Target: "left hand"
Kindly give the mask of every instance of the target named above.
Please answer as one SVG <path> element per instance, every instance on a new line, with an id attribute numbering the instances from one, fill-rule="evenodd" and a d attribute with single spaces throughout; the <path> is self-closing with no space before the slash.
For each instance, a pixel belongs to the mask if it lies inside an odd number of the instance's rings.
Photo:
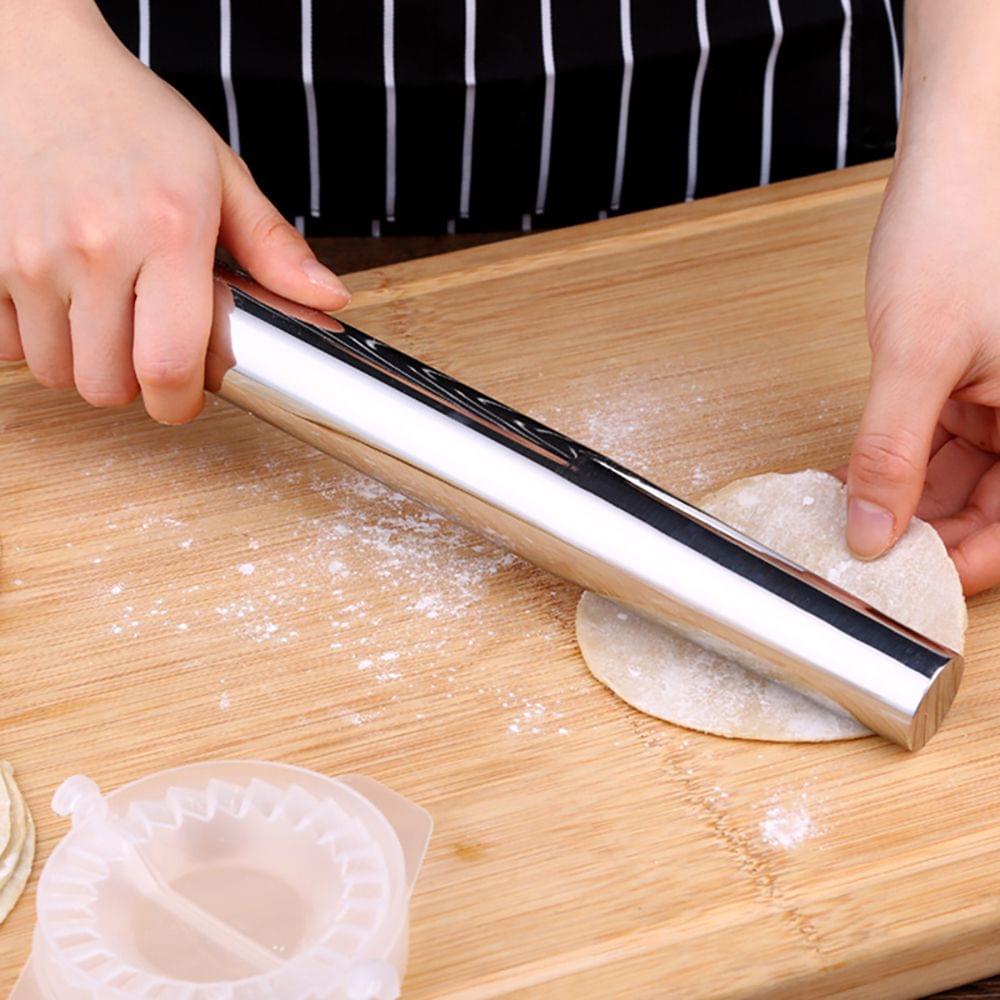
<path id="1" fill-rule="evenodd" d="M 995 96 L 979 76 L 995 69 L 995 44 L 1000 38 L 1000 6 L 973 0 L 960 8 L 932 0 L 916 0 L 907 7 L 907 69 L 897 155 L 870 250 L 867 281 L 867 322 L 872 355 L 871 386 L 848 469 L 848 544 L 861 558 L 877 558 L 901 537 L 914 513 L 933 522 L 957 565 L 966 594 L 1000 585 L 1000 116 L 1000 68 Z"/>
<path id="2" fill-rule="evenodd" d="M 970 150 L 971 165 L 950 164 L 949 173 L 936 162 L 945 154 L 930 152 L 923 157 L 905 151 L 895 166 L 872 244 L 869 261 L 867 307 L 872 359 L 870 391 L 848 469 L 848 542 L 858 556 L 876 558 L 903 534 L 913 513 L 933 523 L 948 547 L 968 594 L 1000 584 L 1000 177 L 988 176 Z"/>

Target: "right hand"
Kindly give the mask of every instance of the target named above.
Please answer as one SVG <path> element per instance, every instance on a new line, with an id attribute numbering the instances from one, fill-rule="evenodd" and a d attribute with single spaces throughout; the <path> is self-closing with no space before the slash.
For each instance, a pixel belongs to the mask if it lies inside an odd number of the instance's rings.
<path id="1" fill-rule="evenodd" d="M 46 386 L 75 389 L 96 406 L 124 405 L 141 393 L 149 414 L 164 424 L 192 420 L 203 404 L 204 366 L 213 308 L 213 265 L 217 239 L 263 286 L 316 309 L 342 308 L 351 297 L 337 277 L 317 261 L 307 243 L 262 194 L 244 164 L 184 98 L 131 55 L 116 39 L 91 0 L 8 0 L 0 10 L 0 360 L 25 359 L 36 379 Z"/>

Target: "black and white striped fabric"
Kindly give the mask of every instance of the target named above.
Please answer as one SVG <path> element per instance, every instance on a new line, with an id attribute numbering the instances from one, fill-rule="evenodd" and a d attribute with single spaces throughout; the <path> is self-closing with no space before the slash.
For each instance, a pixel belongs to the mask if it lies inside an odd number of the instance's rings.
<path id="1" fill-rule="evenodd" d="M 902 0 L 98 0 L 113 29 L 144 62 L 188 97 L 249 164 L 260 185 L 284 213 L 310 234 L 474 231 L 563 225 L 779 180 L 891 155 L 899 112 Z"/>

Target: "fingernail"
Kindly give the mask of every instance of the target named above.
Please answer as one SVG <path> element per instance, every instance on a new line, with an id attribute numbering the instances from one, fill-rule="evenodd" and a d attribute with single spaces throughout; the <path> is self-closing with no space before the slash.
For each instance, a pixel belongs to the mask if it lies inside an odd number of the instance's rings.
<path id="1" fill-rule="evenodd" d="M 874 559 L 888 549 L 892 542 L 894 523 L 894 518 L 891 512 L 881 506 L 862 499 L 852 498 L 848 501 L 847 524 L 847 539 L 850 549 L 859 557 L 865 559 Z"/>
<path id="2" fill-rule="evenodd" d="M 349 302 L 351 295 L 347 288 L 334 273 L 317 260 L 310 258 L 303 262 L 302 269 L 311 283 L 322 287 L 343 296 Z"/>

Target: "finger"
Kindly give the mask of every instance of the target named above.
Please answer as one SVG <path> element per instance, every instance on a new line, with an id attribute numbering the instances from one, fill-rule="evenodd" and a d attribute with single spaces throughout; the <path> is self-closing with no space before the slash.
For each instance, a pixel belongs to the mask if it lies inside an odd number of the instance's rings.
<path id="1" fill-rule="evenodd" d="M 958 571 L 965 594 L 972 595 L 996 586 L 1000 583 L 1000 524 L 992 523 L 968 535 L 949 551 Z"/>
<path id="2" fill-rule="evenodd" d="M 983 474 L 973 490 L 965 507 L 952 516 L 932 521 L 947 546 L 957 546 L 968 536 L 992 524 L 1000 521 L 1000 462 L 995 462 L 993 466 Z"/>
<path id="3" fill-rule="evenodd" d="M 203 249 L 157 255 L 144 263 L 137 278 L 134 323 L 133 365 L 147 411 L 155 419 L 166 424 L 178 424 L 193 419 L 201 410 L 204 398 L 204 374 L 205 356 L 212 318 L 212 252 Z"/>
<path id="4" fill-rule="evenodd" d="M 952 439 L 952 435 L 943 427 L 939 424 L 935 430 L 930 450 L 930 456 L 933 458 L 943 446 L 947 444 Z M 845 464 L 830 470 L 830 473 L 843 483 L 847 481 L 849 466 Z"/>
<path id="5" fill-rule="evenodd" d="M 992 452 L 996 454 L 1000 453 L 1000 426 L 998 426 L 998 412 L 994 407 L 949 400 L 942 409 L 940 421 L 953 435 L 963 438 L 982 450 Z"/>
<path id="6" fill-rule="evenodd" d="M 318 261 L 302 235 L 286 221 L 259 189 L 245 165 L 227 146 L 220 146 L 223 186 L 219 241 L 255 278 L 272 291 L 318 309 L 340 309 L 350 301 L 350 294 L 341 281 L 327 268 Z"/>
<path id="7" fill-rule="evenodd" d="M 17 321 L 17 317 L 13 302 L 9 297 L 0 296 L 0 361 L 18 361 L 24 358 Z"/>
<path id="8" fill-rule="evenodd" d="M 874 352 L 869 393 L 849 463 L 847 537 L 850 548 L 861 558 L 875 558 L 887 550 L 906 529 L 921 496 L 939 414 L 964 366 L 956 351 L 949 357 L 940 351 L 924 350 L 903 354 L 883 349 Z"/>
<path id="9" fill-rule="evenodd" d="M 40 286 L 18 286 L 11 290 L 19 333 L 25 359 L 36 380 L 43 385 L 53 388 L 71 388 L 73 384 L 73 368 L 67 303 L 53 291 Z"/>
<path id="10" fill-rule="evenodd" d="M 940 536 L 946 547 L 950 550 L 960 544 L 965 538 L 988 525 L 979 513 L 967 508 L 950 517 L 930 519 L 930 522 Z"/>
<path id="11" fill-rule="evenodd" d="M 75 384 L 80 395 L 94 406 L 123 406 L 134 400 L 139 390 L 133 367 L 132 355 L 133 337 L 132 327 L 135 309 L 134 275 L 116 280 L 85 280 L 74 291 L 69 314 Z"/>
<path id="12" fill-rule="evenodd" d="M 930 456 L 932 460 L 942 448 L 953 438 L 953 434 L 944 426 L 939 422 L 935 429 L 932 439 L 930 450 Z"/>
<path id="13" fill-rule="evenodd" d="M 919 517 L 928 519 L 952 516 L 964 508 L 982 478 L 996 464 L 997 456 L 979 449 L 962 438 L 953 438 L 932 457 L 929 463 L 923 493 L 916 512 Z"/>
<path id="14" fill-rule="evenodd" d="M 1000 522 L 1000 462 L 995 462 L 992 468 L 983 474 L 969 498 L 968 509 L 977 511 L 987 523 Z"/>

